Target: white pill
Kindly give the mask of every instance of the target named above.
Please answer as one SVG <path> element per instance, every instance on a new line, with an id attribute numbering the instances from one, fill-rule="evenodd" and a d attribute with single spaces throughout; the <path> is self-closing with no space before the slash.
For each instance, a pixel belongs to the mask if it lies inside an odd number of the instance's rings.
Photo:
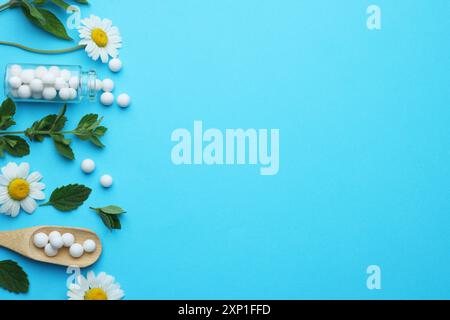
<path id="1" fill-rule="evenodd" d="M 92 173 L 95 169 L 95 162 L 91 159 L 86 159 L 82 161 L 81 166 L 82 171 L 89 174 L 90 173 Z"/>
<path id="2" fill-rule="evenodd" d="M 93 253 L 96 249 L 96 244 L 94 240 L 89 239 L 85 241 L 84 240 L 83 247 L 85 252 L 89 253 Z"/>
<path id="3" fill-rule="evenodd" d="M 58 249 L 60 249 L 64 245 L 61 234 L 57 231 L 54 231 L 50 233 L 49 237 L 49 241 L 53 248 Z"/>
<path id="4" fill-rule="evenodd" d="M 32 98 L 36 100 L 41 100 L 43 98 L 42 93 L 43 92 L 33 92 L 32 94 Z"/>
<path id="5" fill-rule="evenodd" d="M 14 89 L 18 89 L 22 84 L 22 81 L 20 77 L 18 76 L 12 76 L 8 81 L 10 87 Z"/>
<path id="6" fill-rule="evenodd" d="M 65 69 L 63 69 L 62 71 L 61 69 L 60 77 L 62 77 L 65 81 L 69 81 L 71 77 L 71 72 L 69 70 Z"/>
<path id="7" fill-rule="evenodd" d="M 75 76 L 69 79 L 69 87 L 74 89 L 78 89 L 79 85 L 79 78 Z"/>
<path id="8" fill-rule="evenodd" d="M 71 93 L 70 92 L 70 88 L 63 88 L 59 91 L 59 95 L 60 99 L 66 101 L 64 100 L 69 100 L 70 98 Z"/>
<path id="9" fill-rule="evenodd" d="M 52 66 L 49 68 L 49 72 L 51 73 L 56 77 L 54 78 L 59 77 L 60 77 L 61 71 L 59 67 L 57 66 Z"/>
<path id="10" fill-rule="evenodd" d="M 48 243 L 49 239 L 47 235 L 48 234 L 42 233 L 38 233 L 34 235 L 33 240 L 34 245 L 39 248 L 44 248 Z"/>
<path id="11" fill-rule="evenodd" d="M 18 97 L 22 99 L 28 99 L 30 98 L 32 94 L 31 89 L 29 85 L 23 85 L 19 87 L 18 92 Z"/>
<path id="12" fill-rule="evenodd" d="M 22 83 L 27 84 L 29 84 L 35 77 L 35 73 L 33 69 L 27 69 L 22 71 L 21 76 Z"/>
<path id="13" fill-rule="evenodd" d="M 35 69 L 35 77 L 41 79 L 42 81 L 43 76 L 48 72 L 47 68 L 43 66 L 40 66 Z"/>
<path id="14" fill-rule="evenodd" d="M 52 257 L 56 256 L 58 253 L 58 249 L 54 248 L 50 243 L 46 245 L 44 251 L 47 256 Z"/>
<path id="15" fill-rule="evenodd" d="M 127 94 L 120 94 L 117 98 L 117 102 L 120 107 L 125 108 L 129 106 L 131 102 L 131 99 L 129 95 Z"/>
<path id="16" fill-rule="evenodd" d="M 73 234 L 69 233 L 64 233 L 62 236 L 63 245 L 68 248 L 72 246 L 74 244 L 75 240 L 75 238 Z"/>
<path id="17" fill-rule="evenodd" d="M 100 179 L 100 183 L 103 187 L 107 188 L 111 187 L 113 183 L 113 179 L 112 176 L 108 175 L 102 175 Z"/>
<path id="18" fill-rule="evenodd" d="M 33 93 L 34 92 L 42 92 L 44 88 L 43 80 L 36 78 L 30 82 L 30 87 Z"/>
<path id="19" fill-rule="evenodd" d="M 67 88 L 68 86 L 67 82 L 61 77 L 57 77 L 55 80 L 54 86 L 56 90 L 61 90 L 63 88 Z"/>
<path id="20" fill-rule="evenodd" d="M 69 88 L 70 98 L 72 100 L 76 99 L 76 98 L 78 94 L 77 90 L 76 90 L 73 88 Z"/>
<path id="21" fill-rule="evenodd" d="M 109 69 L 113 72 L 119 72 L 122 68 L 123 65 L 121 60 L 119 58 L 115 58 L 110 60 L 108 66 L 109 64 Z"/>
<path id="22" fill-rule="evenodd" d="M 84 250 L 83 246 L 77 243 L 76 243 L 72 245 L 69 250 L 70 255 L 74 258 L 79 258 L 83 255 L 84 251 Z"/>
<path id="23" fill-rule="evenodd" d="M 54 74 L 49 72 L 47 72 L 42 76 L 42 80 L 45 85 L 53 86 L 55 83 L 56 78 Z"/>
<path id="24" fill-rule="evenodd" d="M 9 74 L 12 76 L 20 76 L 22 72 L 22 67 L 19 65 L 15 64 L 15 65 L 10 66 L 9 70 Z"/>
<path id="25" fill-rule="evenodd" d="M 112 93 L 108 92 L 104 92 L 100 97 L 100 100 L 103 105 L 108 106 L 112 105 L 114 101 L 114 95 Z"/>
<path id="26" fill-rule="evenodd" d="M 56 98 L 57 94 L 57 92 L 55 88 L 51 87 L 45 87 L 42 94 L 44 99 L 48 100 L 52 100 Z"/>
<path id="27" fill-rule="evenodd" d="M 108 92 L 112 92 L 114 89 L 114 84 L 113 80 L 109 79 L 104 79 L 102 83 L 102 87 L 103 91 Z"/>

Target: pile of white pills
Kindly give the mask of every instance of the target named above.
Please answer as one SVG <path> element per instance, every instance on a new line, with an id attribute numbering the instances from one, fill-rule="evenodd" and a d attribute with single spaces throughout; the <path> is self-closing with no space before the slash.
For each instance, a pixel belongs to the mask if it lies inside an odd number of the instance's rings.
<path id="1" fill-rule="evenodd" d="M 33 240 L 34 245 L 38 248 L 44 249 L 45 254 L 49 257 L 55 257 L 58 253 L 60 249 L 65 248 L 69 248 L 69 254 L 74 258 L 80 258 L 85 253 L 92 253 L 96 251 L 96 244 L 94 240 L 88 239 L 83 242 L 83 244 L 76 243 L 74 235 L 70 233 L 65 233 L 61 235 L 61 233 L 57 231 L 53 231 L 48 235 L 42 232 L 34 235 Z"/>
<path id="2" fill-rule="evenodd" d="M 65 101 L 75 100 L 78 96 L 78 90 L 80 85 L 80 81 L 78 73 L 72 74 L 71 70 L 61 69 L 57 66 L 46 67 L 40 66 L 34 69 L 24 69 L 19 65 L 12 65 L 9 69 L 7 82 L 9 87 L 9 93 L 13 98 L 37 100 L 53 100 L 58 99 Z"/>
<path id="3" fill-rule="evenodd" d="M 100 86 L 97 87 L 101 87 L 104 92 L 100 95 L 100 101 L 103 105 L 107 106 L 111 106 L 114 102 L 115 98 L 114 94 L 111 92 L 115 89 L 115 84 L 113 80 L 112 80 L 108 78 L 102 81 Z M 127 108 L 131 103 L 131 99 L 129 95 L 125 93 L 119 94 L 116 100 L 117 104 L 122 108 Z"/>

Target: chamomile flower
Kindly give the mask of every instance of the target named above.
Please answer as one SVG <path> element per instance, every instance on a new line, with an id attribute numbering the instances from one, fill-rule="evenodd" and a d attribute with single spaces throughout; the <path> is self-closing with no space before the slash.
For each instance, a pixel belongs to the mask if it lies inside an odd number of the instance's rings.
<path id="1" fill-rule="evenodd" d="M 108 19 L 100 19 L 98 16 L 93 15 L 80 21 L 82 25 L 78 29 L 81 40 L 79 41 L 79 45 L 84 45 L 86 53 L 96 62 L 100 57 L 103 63 L 108 63 L 109 57 L 116 58 L 118 55 L 118 50 L 122 45 L 122 39 L 118 28 L 112 25 L 112 21 Z"/>
<path id="2" fill-rule="evenodd" d="M 70 284 L 69 290 L 67 293 L 69 300 L 121 300 L 124 296 L 124 291 L 121 289 L 119 284 L 115 282 L 115 278 L 103 272 L 99 273 L 96 277 L 95 272 L 91 271 L 87 273 L 86 279 L 82 274 L 78 276 L 75 283 Z"/>
<path id="3" fill-rule="evenodd" d="M 13 217 L 16 217 L 19 213 L 21 208 L 27 213 L 31 214 L 36 210 L 37 206 L 36 200 L 45 200 L 45 195 L 42 190 L 45 189 L 45 185 L 40 182 L 42 175 L 38 172 L 29 173 L 30 167 L 28 163 L 22 163 L 19 165 L 13 162 L 9 162 L 5 167 L 1 168 L 0 183 L 0 213 Z"/>

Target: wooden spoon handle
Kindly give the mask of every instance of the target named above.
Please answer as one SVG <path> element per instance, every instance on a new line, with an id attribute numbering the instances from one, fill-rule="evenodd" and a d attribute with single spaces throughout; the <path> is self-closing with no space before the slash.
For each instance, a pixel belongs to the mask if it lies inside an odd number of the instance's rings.
<path id="1" fill-rule="evenodd" d="M 21 229 L 23 230 L 7 231 L 0 232 L 0 246 L 11 250 L 26 256 L 28 256 L 29 250 L 29 245 L 30 237 L 33 233 L 33 229 Z"/>

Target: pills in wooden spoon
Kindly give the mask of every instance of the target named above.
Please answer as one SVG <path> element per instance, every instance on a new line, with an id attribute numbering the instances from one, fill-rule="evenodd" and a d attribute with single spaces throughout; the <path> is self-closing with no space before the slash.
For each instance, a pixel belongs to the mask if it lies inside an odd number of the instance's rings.
<path id="1" fill-rule="evenodd" d="M 43 249 L 45 254 L 49 257 L 54 257 L 58 255 L 59 251 L 68 248 L 70 256 L 74 258 L 80 258 L 86 253 L 90 254 L 95 252 L 97 248 L 96 242 L 92 239 L 88 239 L 83 242 L 83 244 L 77 243 L 74 235 L 70 233 L 65 233 L 61 235 L 61 233 L 55 230 L 48 235 L 41 232 L 34 235 L 32 240 L 34 245 L 39 249 Z"/>

